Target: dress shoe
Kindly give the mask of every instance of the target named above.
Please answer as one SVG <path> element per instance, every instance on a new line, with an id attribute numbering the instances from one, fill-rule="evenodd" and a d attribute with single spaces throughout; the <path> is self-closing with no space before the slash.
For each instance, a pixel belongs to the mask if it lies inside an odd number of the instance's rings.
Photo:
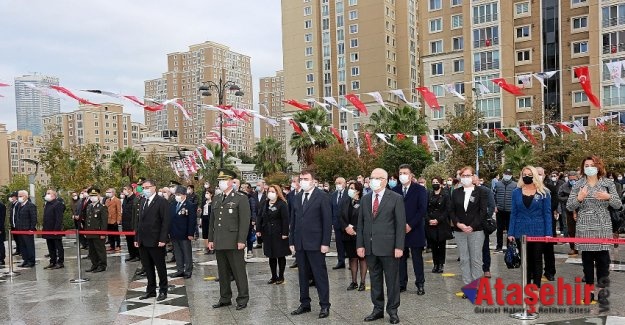
<path id="1" fill-rule="evenodd" d="M 13 255 L 11 256 L 17 256 L 22 254 L 19 252 L 15 252 L 11 254 Z"/>
<path id="2" fill-rule="evenodd" d="M 35 267 L 35 263 L 29 263 L 25 265 L 24 268 L 33 268 Z"/>
<path id="3" fill-rule="evenodd" d="M 135 274 L 138 274 L 144 272 L 144 269 L 141 267 L 139 267 L 135 272 Z"/>
<path id="4" fill-rule="evenodd" d="M 44 256 L 45 258 L 49 258 L 50 256 L 50 254 L 45 254 Z"/>
<path id="5" fill-rule="evenodd" d="M 246 308 L 247 307 L 247 303 L 243 303 L 241 304 L 237 304 L 236 308 L 234 309 L 238 310 L 241 310 Z"/>
<path id="6" fill-rule="evenodd" d="M 143 276 L 141 277 L 146 276 L 147 276 L 147 272 L 146 271 L 142 271 L 142 272 L 135 274 L 138 276 Z"/>
<path id="7" fill-rule="evenodd" d="M 157 303 L 159 301 L 162 301 L 166 299 L 167 297 L 167 293 L 161 292 L 163 293 L 159 293 L 157 298 L 156 299 Z"/>
<path id="8" fill-rule="evenodd" d="M 271 278 L 267 283 L 268 284 L 272 284 L 276 283 L 277 280 L 275 278 Z"/>
<path id="9" fill-rule="evenodd" d="M 439 268 L 437 273 L 441 274 L 444 273 L 444 265 L 442 264 L 438 266 L 440 267 Z"/>
<path id="10" fill-rule="evenodd" d="M 156 293 L 154 292 L 152 293 L 146 293 L 138 298 L 141 300 L 143 300 L 148 299 L 154 297 L 156 297 Z"/>
<path id="11" fill-rule="evenodd" d="M 356 282 L 352 282 L 347 288 L 347 289 L 345 290 L 350 291 L 354 290 L 358 288 L 358 284 Z"/>
<path id="12" fill-rule="evenodd" d="M 170 275 L 171 278 L 182 277 L 184 274 L 184 272 L 181 272 L 179 271 Z"/>
<path id="13" fill-rule="evenodd" d="M 545 278 L 549 281 L 554 281 L 555 277 L 552 275 L 545 274 Z"/>
<path id="14" fill-rule="evenodd" d="M 417 285 L 417 295 L 423 295 L 425 294 L 424 287 L 423 285 Z"/>
<path id="15" fill-rule="evenodd" d="M 311 307 L 309 306 L 307 307 L 300 305 L 297 309 L 291 312 L 291 315 L 300 315 L 306 313 L 311 312 Z"/>
<path id="16" fill-rule="evenodd" d="M 492 276 L 492 275 L 490 271 L 486 271 L 485 273 L 484 271 L 484 278 L 491 278 Z"/>
<path id="17" fill-rule="evenodd" d="M 361 282 L 358 288 L 358 291 L 364 291 L 366 289 L 365 284 L 363 281 L 362 284 Z"/>
<path id="18" fill-rule="evenodd" d="M 183 275 L 183 278 L 185 279 L 189 279 L 193 276 L 192 275 L 191 273 L 187 273 Z"/>
<path id="19" fill-rule="evenodd" d="M 216 304 L 212 305 L 213 308 L 219 308 L 228 306 L 232 305 L 232 302 L 221 302 L 221 301 Z"/>
<path id="20" fill-rule="evenodd" d="M 97 266 L 92 266 L 92 267 L 86 270 L 85 272 L 92 272 L 97 269 Z"/>
<path id="21" fill-rule="evenodd" d="M 433 267 L 431 272 L 434 273 L 438 273 L 438 271 L 439 265 L 437 264 L 435 264 L 434 267 Z"/>
<path id="22" fill-rule="evenodd" d="M 280 277 L 276 280 L 275 284 L 277 285 L 281 285 L 280 284 L 284 283 L 284 277 Z"/>
<path id="23" fill-rule="evenodd" d="M 319 314 L 318 318 L 322 319 L 323 318 L 327 318 L 329 315 L 329 307 L 322 307 Z"/>
<path id="24" fill-rule="evenodd" d="M 394 315 L 390 315 L 389 322 L 391 324 L 398 324 L 400 322 L 399 318 L 397 314 L 392 314 Z"/>
<path id="25" fill-rule="evenodd" d="M 345 265 L 344 263 L 340 263 L 338 264 L 331 269 L 335 270 L 340 269 L 345 269 Z"/>
<path id="26" fill-rule="evenodd" d="M 56 265 L 57 264 L 52 264 L 52 263 L 47 266 L 43 268 L 45 269 L 54 269 Z"/>
<path id="27" fill-rule="evenodd" d="M 384 315 L 382 311 L 377 312 L 375 311 L 368 316 L 364 318 L 365 323 L 366 322 L 369 322 L 384 318 Z"/>
<path id="28" fill-rule="evenodd" d="M 18 265 L 20 267 L 24 267 L 29 263 L 24 262 Z"/>
<path id="29" fill-rule="evenodd" d="M 295 262 L 288 267 L 290 268 L 298 268 L 298 264 Z"/>
<path id="30" fill-rule="evenodd" d="M 309 287 L 316 287 L 316 284 L 314 280 L 310 280 L 309 283 Z"/>
<path id="31" fill-rule="evenodd" d="M 400 293 L 403 292 L 407 291 L 407 288 L 405 287 L 400 287 Z"/>
<path id="32" fill-rule="evenodd" d="M 64 268 L 64 264 L 63 263 L 59 263 L 54 267 L 51 269 L 60 269 Z"/>
<path id="33" fill-rule="evenodd" d="M 102 266 L 98 267 L 95 270 L 94 269 L 92 273 L 96 273 L 103 272 L 107 269 L 105 268 L 107 267 Z"/>
<path id="34" fill-rule="evenodd" d="M 3 261 L 0 261 L 0 266 L 4 266 L 5 265 L 5 261 L 1 260 Z"/>

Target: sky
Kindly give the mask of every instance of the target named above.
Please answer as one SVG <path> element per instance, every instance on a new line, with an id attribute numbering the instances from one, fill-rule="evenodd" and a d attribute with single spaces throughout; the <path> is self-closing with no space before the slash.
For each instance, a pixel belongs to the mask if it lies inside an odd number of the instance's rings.
<path id="1" fill-rule="evenodd" d="M 0 83 L 13 84 L 16 76 L 35 73 L 60 77 L 60 85 L 72 89 L 98 89 L 134 95 L 140 98 L 144 96 L 144 81 L 160 77 L 167 69 L 166 53 L 187 51 L 189 45 L 212 41 L 227 45 L 234 51 L 250 56 L 254 85 L 254 103 L 258 102 L 258 78 L 274 75 L 282 66 L 280 0 L 240 0 L 236 1 L 196 0 L 85 0 L 0 0 Z M 8 88 L 0 88 L 0 123 L 6 124 L 9 131 L 16 130 L 15 96 L 13 87 Z M 133 121 L 144 122 L 143 109 L 130 104 L 125 106 L 126 111 L 132 114 Z M 78 104 L 74 99 L 61 100 L 61 112 L 76 110 Z M 79 95 L 97 102 L 116 101 L 99 95 L 87 95 L 81 91 Z"/>

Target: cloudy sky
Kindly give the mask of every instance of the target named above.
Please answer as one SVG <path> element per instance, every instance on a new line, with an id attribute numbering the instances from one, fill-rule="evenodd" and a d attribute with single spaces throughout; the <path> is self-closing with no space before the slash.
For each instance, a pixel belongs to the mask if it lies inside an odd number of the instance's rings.
<path id="1" fill-rule="evenodd" d="M 280 0 L 240 0 L 236 1 L 196 0 L 90 0 L 86 1 L 76 0 L 0 0 L 0 82 L 12 84 L 14 77 L 35 72 L 60 77 L 60 85 L 73 89 L 101 89 L 143 97 L 144 80 L 160 77 L 166 69 L 166 53 L 188 50 L 188 46 L 206 41 L 215 41 L 229 46 L 232 50 L 251 56 L 256 102 L 259 78 L 271 75 L 282 68 Z M 0 88 L 0 123 L 6 123 L 9 130 L 16 130 L 14 88 Z M 143 110 L 133 105 L 126 105 L 135 121 L 143 122 Z M 62 111 L 70 111 L 76 108 L 77 102 L 73 100 L 61 100 Z M 111 101 L 108 97 L 85 97 L 98 101 Z"/>

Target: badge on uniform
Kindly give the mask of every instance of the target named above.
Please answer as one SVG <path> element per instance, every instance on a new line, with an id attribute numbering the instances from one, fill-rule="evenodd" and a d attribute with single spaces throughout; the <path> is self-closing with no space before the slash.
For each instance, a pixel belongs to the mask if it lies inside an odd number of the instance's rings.
<path id="1" fill-rule="evenodd" d="M 233 213 L 233 209 L 229 209 L 228 211 L 230 215 L 231 214 Z"/>
<path id="2" fill-rule="evenodd" d="M 475 202 L 475 197 L 473 196 L 472 195 L 469 199 L 470 202 L 473 203 Z"/>

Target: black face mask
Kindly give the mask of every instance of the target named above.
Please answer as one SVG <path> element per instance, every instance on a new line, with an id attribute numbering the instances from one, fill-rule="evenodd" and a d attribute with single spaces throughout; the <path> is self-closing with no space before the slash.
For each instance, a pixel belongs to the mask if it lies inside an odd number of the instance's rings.
<path id="1" fill-rule="evenodd" d="M 524 184 L 529 185 L 533 183 L 533 176 L 523 176 L 522 179 L 524 183 Z"/>
<path id="2" fill-rule="evenodd" d="M 433 191 L 434 190 L 436 191 L 440 189 L 440 184 L 432 184 Z"/>

